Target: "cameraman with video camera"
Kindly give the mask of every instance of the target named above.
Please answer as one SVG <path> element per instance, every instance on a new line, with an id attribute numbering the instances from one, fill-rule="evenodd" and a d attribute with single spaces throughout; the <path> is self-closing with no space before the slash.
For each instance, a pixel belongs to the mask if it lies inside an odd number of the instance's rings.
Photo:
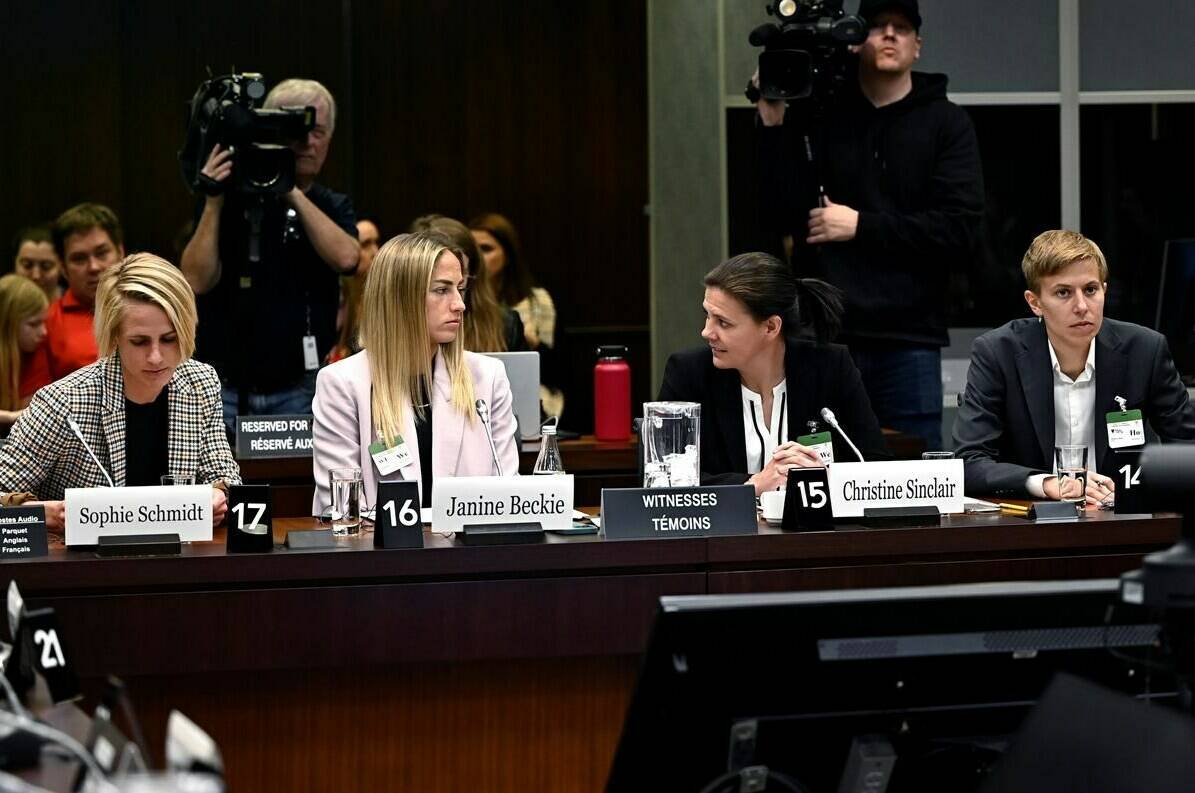
<path id="1" fill-rule="evenodd" d="M 970 267 L 983 213 L 982 173 L 974 130 L 967 113 L 946 99 L 946 75 L 912 72 L 922 46 L 918 0 L 861 0 L 855 45 L 838 47 L 845 59 L 841 83 L 830 92 L 815 84 L 810 99 L 770 100 L 767 81 L 757 102 L 760 122 L 757 126 L 762 220 L 766 228 L 793 236 L 793 264 L 799 275 L 822 277 L 845 292 L 844 342 L 849 346 L 881 424 L 925 439 L 928 450 L 941 449 L 941 347 L 948 345 L 947 309 L 950 272 Z M 842 21 L 841 2 L 808 3 L 822 11 L 832 6 Z"/>
<path id="2" fill-rule="evenodd" d="M 236 414 L 310 414 L 317 368 L 335 343 L 339 275 L 354 273 L 359 258 L 355 214 L 350 198 L 315 182 L 325 160 L 335 127 L 336 105 L 329 91 L 317 81 L 292 79 L 278 83 L 265 99 L 264 109 L 312 107 L 315 114 L 302 138 L 288 142 L 293 154 L 293 187 L 285 168 L 266 178 L 244 173 L 238 181 L 236 170 L 257 168 L 256 160 L 241 160 L 249 147 L 213 145 L 195 184 L 207 193 L 195 232 L 180 257 L 183 274 L 199 297 L 200 322 L 196 357 L 215 366 L 223 381 L 224 417 L 231 433 Z M 260 83 L 250 83 L 249 95 L 260 99 Z M 247 180 L 261 189 L 240 187 Z M 203 107 L 218 107 L 212 100 Z M 280 146 L 270 147 L 285 155 Z"/>

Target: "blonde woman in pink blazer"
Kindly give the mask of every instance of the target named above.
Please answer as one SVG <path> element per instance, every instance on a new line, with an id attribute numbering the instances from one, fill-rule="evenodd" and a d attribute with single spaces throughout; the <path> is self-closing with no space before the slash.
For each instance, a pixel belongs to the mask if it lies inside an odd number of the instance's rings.
<path id="1" fill-rule="evenodd" d="M 336 468 L 360 468 L 363 480 L 363 510 L 373 506 L 378 481 L 418 481 L 423 505 L 430 505 L 431 490 L 426 483 L 443 477 L 496 475 L 486 430 L 476 412 L 475 401 L 484 399 L 490 411 L 494 441 L 504 474 L 517 474 L 519 459 L 511 390 L 502 362 L 465 351 L 461 331 L 466 283 L 464 255 L 440 234 L 429 232 L 399 235 L 386 243 L 375 257 L 364 288 L 359 336 L 364 351 L 325 367 L 318 375 L 314 404 L 314 514 L 319 515 L 330 505 L 329 470 Z"/>

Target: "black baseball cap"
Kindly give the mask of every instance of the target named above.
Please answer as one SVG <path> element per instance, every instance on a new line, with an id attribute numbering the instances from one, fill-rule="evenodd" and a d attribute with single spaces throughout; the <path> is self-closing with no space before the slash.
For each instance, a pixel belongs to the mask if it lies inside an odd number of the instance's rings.
<path id="1" fill-rule="evenodd" d="M 864 18 L 870 24 L 875 16 L 884 11 L 894 10 L 903 13 L 919 32 L 922 25 L 922 19 L 919 12 L 919 5 L 918 0 L 861 0 L 859 8 L 858 15 Z"/>

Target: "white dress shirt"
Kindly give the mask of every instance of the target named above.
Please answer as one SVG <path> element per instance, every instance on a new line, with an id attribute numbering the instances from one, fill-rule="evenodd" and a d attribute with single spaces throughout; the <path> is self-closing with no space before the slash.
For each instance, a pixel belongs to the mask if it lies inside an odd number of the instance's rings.
<path id="1" fill-rule="evenodd" d="M 1090 344 L 1084 369 L 1074 380 L 1061 371 L 1059 361 L 1052 344 L 1048 342 L 1053 374 L 1054 428 L 1054 445 L 1082 445 L 1087 447 L 1087 467 L 1090 474 L 1096 472 L 1095 448 L 1095 401 L 1096 397 L 1095 378 L 1095 346 L 1094 338 Z M 1028 490 L 1035 498 L 1044 498 L 1044 481 L 1052 475 L 1038 474 L 1028 477 L 1026 484 Z M 1053 460 L 1051 468 L 1057 473 L 1057 461 Z"/>
<path id="2" fill-rule="evenodd" d="M 772 389 L 772 410 L 770 424 L 765 424 L 762 396 L 741 385 L 742 394 L 744 430 L 747 464 L 747 473 L 752 474 L 759 473 L 770 459 L 777 446 L 784 441 L 787 430 L 787 392 L 786 379 L 782 381 Z"/>

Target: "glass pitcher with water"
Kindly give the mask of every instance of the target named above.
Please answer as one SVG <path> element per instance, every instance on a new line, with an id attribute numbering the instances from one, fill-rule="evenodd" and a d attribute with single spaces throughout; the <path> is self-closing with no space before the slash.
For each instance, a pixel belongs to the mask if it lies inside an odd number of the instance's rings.
<path id="1" fill-rule="evenodd" d="M 644 488 L 700 486 L 700 404 L 691 402 L 645 402 L 641 434 L 644 457 Z"/>

